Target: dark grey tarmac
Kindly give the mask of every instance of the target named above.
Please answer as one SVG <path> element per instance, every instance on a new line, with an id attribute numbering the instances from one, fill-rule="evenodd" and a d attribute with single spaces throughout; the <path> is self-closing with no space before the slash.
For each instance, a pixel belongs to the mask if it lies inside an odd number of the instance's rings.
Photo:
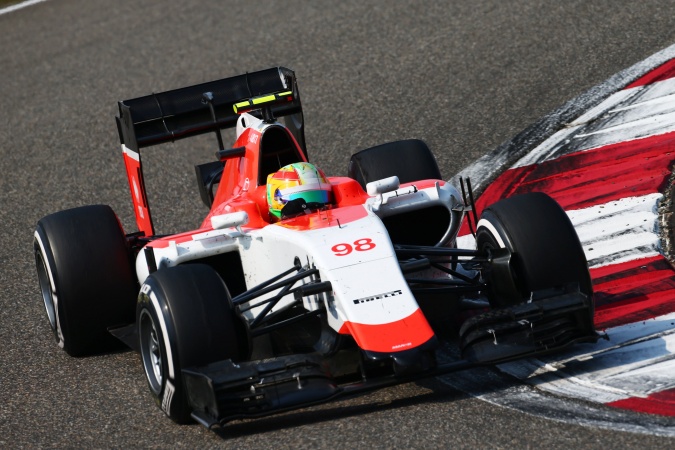
<path id="1" fill-rule="evenodd" d="M 388 1 L 304 1 L 50 0 L 0 17 L 0 448 L 66 447 L 71 448 L 467 448 L 673 448 L 674 439 L 615 431 L 537 417 L 487 403 L 434 379 L 390 388 L 362 397 L 254 421 L 234 422 L 216 434 L 198 426 L 176 426 L 164 417 L 151 400 L 137 355 L 130 352 L 74 360 L 58 349 L 50 332 L 37 284 L 32 249 L 34 225 L 41 216 L 61 209 L 95 203 L 111 204 L 128 231 L 136 230 L 114 120 L 116 101 L 281 64 L 296 69 L 303 98 L 310 159 L 330 174 L 345 175 L 350 154 L 363 148 L 396 139 L 423 138 L 435 153 L 446 179 L 558 106 L 623 69 L 674 43 L 673 1 L 508 1 L 484 0 L 445 2 Z M 150 199 L 160 233 L 194 228 L 206 212 L 200 201 L 192 165 L 211 160 L 217 142 L 210 136 L 147 151 L 144 155 L 149 181 Z"/>

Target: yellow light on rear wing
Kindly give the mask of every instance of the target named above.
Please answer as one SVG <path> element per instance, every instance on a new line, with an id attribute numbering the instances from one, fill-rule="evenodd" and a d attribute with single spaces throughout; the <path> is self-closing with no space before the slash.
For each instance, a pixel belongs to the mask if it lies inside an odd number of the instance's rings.
<path id="1" fill-rule="evenodd" d="M 265 106 L 271 106 L 275 104 L 291 102 L 293 101 L 293 91 L 285 91 L 283 92 L 267 94 L 260 96 L 250 98 L 250 99 L 235 103 L 232 108 L 236 114 L 241 114 L 253 110 L 262 108 Z"/>

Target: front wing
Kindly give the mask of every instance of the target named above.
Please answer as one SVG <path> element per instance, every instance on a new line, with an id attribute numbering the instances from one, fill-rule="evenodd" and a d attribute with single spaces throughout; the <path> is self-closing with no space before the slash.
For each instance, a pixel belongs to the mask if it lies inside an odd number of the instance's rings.
<path id="1" fill-rule="evenodd" d="M 371 376 L 362 369 L 361 379 L 341 384 L 332 374 L 328 360 L 316 354 L 295 355 L 248 362 L 219 361 L 206 366 L 184 369 L 183 373 L 194 419 L 209 428 L 237 419 L 258 417 L 317 404 L 423 378 L 437 376 L 482 365 L 499 363 L 509 360 L 553 352 L 578 342 L 595 342 L 600 336 L 594 331 L 593 324 L 578 318 L 588 316 L 588 309 L 592 307 L 592 300 L 578 290 L 578 286 L 570 285 L 563 289 L 537 292 L 537 303 L 526 303 L 481 314 L 467 320 L 460 330 L 460 346 L 463 358 L 441 365 L 436 364 L 435 349 L 426 346 L 389 355 L 392 359 L 405 360 L 410 363 L 409 370 L 400 370 L 388 375 Z"/>

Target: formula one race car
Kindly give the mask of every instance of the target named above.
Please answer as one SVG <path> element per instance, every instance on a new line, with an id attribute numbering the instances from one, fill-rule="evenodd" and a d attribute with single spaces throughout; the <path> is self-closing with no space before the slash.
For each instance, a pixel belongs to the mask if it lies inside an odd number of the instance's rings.
<path id="1" fill-rule="evenodd" d="M 38 276 L 48 317 L 59 346 L 74 357 L 114 350 L 120 341 L 139 352 L 152 396 L 170 418 L 181 423 L 193 419 L 210 428 L 237 418 L 258 417 L 391 385 L 471 367 L 556 351 L 576 342 L 594 342 L 598 337 L 593 325 L 592 287 L 586 260 L 574 228 L 564 211 L 549 197 L 539 192 L 508 198 L 489 206 L 477 218 L 469 179 L 457 188 L 444 181 L 429 147 L 419 140 L 396 141 L 360 151 L 351 157 L 347 177 L 328 177 L 308 161 L 302 109 L 295 74 L 287 68 L 274 68 L 120 102 L 117 123 L 139 232 L 126 234 L 109 206 L 87 206 L 55 213 L 38 221 L 34 244 Z M 211 209 L 199 229 L 172 235 L 156 236 L 144 185 L 140 149 L 205 133 L 215 133 L 219 146 L 215 161 L 195 166 L 201 197 Z M 441 345 L 459 346 L 457 361 L 441 364 L 436 358 Z M 475 236 L 475 248 L 457 249 L 457 237 L 463 225 Z M 237 127 L 234 147 L 224 148 L 221 129 Z"/>

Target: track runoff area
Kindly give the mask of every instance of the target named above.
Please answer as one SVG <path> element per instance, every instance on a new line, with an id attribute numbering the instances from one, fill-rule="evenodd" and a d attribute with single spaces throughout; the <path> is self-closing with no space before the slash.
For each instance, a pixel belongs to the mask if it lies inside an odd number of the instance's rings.
<path id="1" fill-rule="evenodd" d="M 468 176 L 481 194 L 477 202 L 477 212 L 500 198 L 532 191 L 545 191 L 562 205 L 574 224 L 588 259 L 595 292 L 595 324 L 608 338 L 597 343 L 573 346 L 568 352 L 499 365 L 500 375 L 488 371 L 443 379 L 448 383 L 491 402 L 559 420 L 629 431 L 675 436 L 675 283 L 675 271 L 672 263 L 674 216 L 675 109 L 675 45 L 621 72 L 558 109 L 458 174 L 455 178 Z M 476 246 L 467 228 L 459 239 L 459 247 Z M 525 383 L 512 383 L 513 377 Z"/>

